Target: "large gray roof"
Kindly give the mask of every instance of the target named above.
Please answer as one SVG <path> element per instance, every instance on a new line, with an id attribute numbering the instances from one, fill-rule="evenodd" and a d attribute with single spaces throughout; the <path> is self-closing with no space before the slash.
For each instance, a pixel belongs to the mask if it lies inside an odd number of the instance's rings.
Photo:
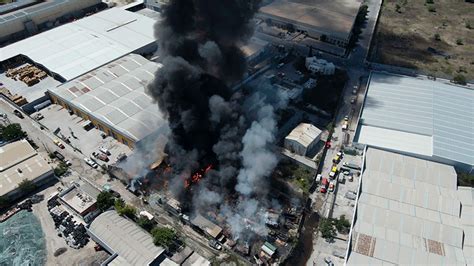
<path id="1" fill-rule="evenodd" d="M 164 124 L 164 121 L 160 114 L 158 106 L 149 95 L 145 94 L 145 88 L 154 78 L 155 73 L 161 65 L 150 61 L 139 55 L 133 54 L 129 54 L 87 74 L 64 84 L 58 87 L 49 89 L 52 94 L 61 98 L 71 105 L 79 109 L 126 136 L 136 141 L 140 140 L 153 132 L 160 126 Z"/>
<path id="2" fill-rule="evenodd" d="M 152 236 L 141 228 L 135 223 L 118 215 L 117 211 L 106 211 L 95 219 L 91 224 L 89 228 L 89 231 L 103 242 L 119 256 L 117 263 L 119 260 L 121 265 L 148 265 L 165 250 L 162 247 L 154 246 Z"/>
<path id="3" fill-rule="evenodd" d="M 474 165 L 474 90 L 456 85 L 419 78 L 377 73 L 372 73 L 366 98 L 355 141 L 373 146 L 421 155 L 438 157 L 452 161 L 459 162 L 469 165 Z"/>
<path id="4" fill-rule="evenodd" d="M 348 259 L 348 265 L 390 264 L 423 265 L 459 265 L 472 264 L 472 251 L 474 247 L 473 221 L 472 217 L 473 193 L 472 188 L 457 188 L 457 177 L 454 167 L 372 148 L 368 148 L 366 152 L 364 170 L 361 180 L 361 187 L 358 200 L 355 221 L 351 234 L 352 250 Z"/>

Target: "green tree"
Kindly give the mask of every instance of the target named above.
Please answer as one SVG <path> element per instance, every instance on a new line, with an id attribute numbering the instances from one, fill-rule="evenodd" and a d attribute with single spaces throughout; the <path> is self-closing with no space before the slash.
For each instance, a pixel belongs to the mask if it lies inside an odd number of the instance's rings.
<path id="1" fill-rule="evenodd" d="M 466 85 L 467 84 L 466 77 L 464 75 L 460 74 L 459 74 L 453 77 L 453 79 L 454 83 L 462 85 Z"/>
<path id="2" fill-rule="evenodd" d="M 18 185 L 19 189 L 24 193 L 29 193 L 36 189 L 36 186 L 32 181 L 27 179 L 23 179 Z"/>
<path id="3" fill-rule="evenodd" d="M 138 225 L 150 233 L 153 228 L 154 224 L 153 220 L 150 220 L 146 217 L 141 216 L 141 217 L 138 218 L 137 223 Z"/>
<path id="4" fill-rule="evenodd" d="M 125 203 L 122 199 L 116 199 L 114 205 L 116 210 L 121 216 L 125 216 L 131 219 L 135 219 L 136 217 L 136 210 L 133 206 L 126 204 Z"/>
<path id="5" fill-rule="evenodd" d="M 441 37 L 439 33 L 435 33 L 437 34 L 434 34 L 434 39 L 437 41 L 441 41 Z"/>
<path id="6" fill-rule="evenodd" d="M 159 227 L 152 229 L 151 233 L 153 237 L 154 243 L 155 245 L 160 246 L 166 247 L 170 245 L 177 237 L 176 232 L 172 229 L 164 227 L 158 228 Z"/>
<path id="7" fill-rule="evenodd" d="M 429 12 L 434 12 L 432 13 L 436 12 L 436 8 L 433 6 L 429 6 L 428 9 Z"/>
<path id="8" fill-rule="evenodd" d="M 16 123 L 5 126 L 0 126 L 0 139 L 7 141 L 13 140 L 19 138 L 23 138 L 27 136 L 26 132 L 23 131 L 20 125 L 20 124 L 19 124 Z"/>
<path id="9" fill-rule="evenodd" d="M 351 224 L 348 219 L 345 218 L 345 215 L 342 215 L 339 217 L 340 218 L 335 220 L 335 226 L 338 232 L 342 233 L 346 233 L 348 232 L 351 225 Z"/>
<path id="10" fill-rule="evenodd" d="M 330 219 L 322 218 L 320 221 L 319 226 L 319 230 L 321 233 L 323 238 L 324 238 L 331 241 L 333 240 L 336 234 L 336 232 L 333 225 L 331 220 Z"/>
<path id="11" fill-rule="evenodd" d="M 97 196 L 97 208 L 103 211 L 107 210 L 108 209 L 115 204 L 115 199 L 111 192 L 103 191 Z"/>
<path id="12" fill-rule="evenodd" d="M 58 165 L 58 166 L 54 168 L 54 173 L 57 177 L 61 177 L 63 175 L 67 172 L 69 168 L 66 164 L 67 163 L 65 163 L 61 161 Z"/>
<path id="13" fill-rule="evenodd" d="M 456 41 L 456 44 L 459 45 L 463 45 L 464 44 L 462 39 L 458 38 Z"/>

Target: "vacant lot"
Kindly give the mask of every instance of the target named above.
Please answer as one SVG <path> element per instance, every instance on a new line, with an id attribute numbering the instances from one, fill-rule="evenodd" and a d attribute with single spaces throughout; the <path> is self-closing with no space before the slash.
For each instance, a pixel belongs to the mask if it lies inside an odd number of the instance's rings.
<path id="1" fill-rule="evenodd" d="M 449 78 L 459 74 L 464 75 L 469 80 L 474 80 L 474 3 L 470 3 L 463 0 L 384 0 L 371 53 L 372 61 L 405 67 L 419 69 L 428 74 Z"/>

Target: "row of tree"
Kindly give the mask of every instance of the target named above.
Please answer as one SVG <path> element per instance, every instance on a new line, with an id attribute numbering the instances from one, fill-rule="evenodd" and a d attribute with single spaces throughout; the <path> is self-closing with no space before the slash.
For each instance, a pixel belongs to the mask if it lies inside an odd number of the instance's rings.
<path id="1" fill-rule="evenodd" d="M 158 227 L 154 221 L 142 216 L 137 217 L 137 209 L 131 205 L 125 203 L 123 199 L 117 198 L 111 193 L 106 191 L 103 191 L 98 195 L 97 200 L 97 206 L 100 210 L 105 211 L 109 209 L 113 206 L 120 216 L 125 216 L 134 221 L 141 227 L 148 232 L 153 236 L 154 244 L 158 246 L 169 247 L 174 241 L 178 239 L 177 233 L 172 229 L 165 227 Z"/>
<path id="2" fill-rule="evenodd" d="M 338 232 L 342 234 L 348 234 L 350 229 L 351 223 L 346 219 L 345 215 L 341 215 L 338 219 L 326 218 L 321 219 L 319 223 L 319 230 L 321 233 L 322 237 L 326 239 L 331 242 L 334 238 Z"/>

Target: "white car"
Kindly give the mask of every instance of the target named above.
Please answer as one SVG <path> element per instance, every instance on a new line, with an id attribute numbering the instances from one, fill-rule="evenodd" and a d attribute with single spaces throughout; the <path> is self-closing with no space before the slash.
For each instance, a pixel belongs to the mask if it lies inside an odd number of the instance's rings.
<path id="1" fill-rule="evenodd" d="M 89 158 L 85 157 L 84 160 L 88 165 L 94 168 L 97 168 L 98 166 L 98 164 L 94 162 L 94 161 Z"/>
<path id="2" fill-rule="evenodd" d="M 106 148 L 104 147 L 99 147 L 99 151 L 109 156 L 111 155 L 110 151 Z"/>

